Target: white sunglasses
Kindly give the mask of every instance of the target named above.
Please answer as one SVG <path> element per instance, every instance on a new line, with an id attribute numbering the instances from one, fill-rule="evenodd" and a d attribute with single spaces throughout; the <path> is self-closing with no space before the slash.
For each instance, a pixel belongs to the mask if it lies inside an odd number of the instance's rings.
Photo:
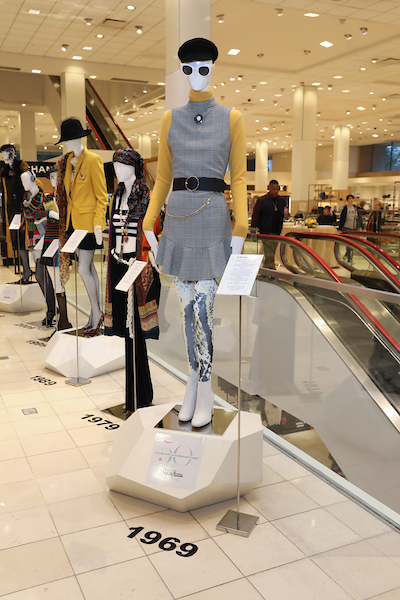
<path id="1" fill-rule="evenodd" d="M 204 65 L 197 67 L 190 65 L 192 64 L 182 63 L 181 66 L 181 72 L 187 76 L 191 75 L 194 71 L 194 73 L 199 73 L 200 75 L 205 77 L 209 75 L 209 74 L 213 68 L 214 65 Z"/>

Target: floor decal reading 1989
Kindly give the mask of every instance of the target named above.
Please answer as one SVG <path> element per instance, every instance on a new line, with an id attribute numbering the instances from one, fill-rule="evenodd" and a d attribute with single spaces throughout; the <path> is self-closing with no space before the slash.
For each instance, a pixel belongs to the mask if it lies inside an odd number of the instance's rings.
<path id="1" fill-rule="evenodd" d="M 163 539 L 161 533 L 154 531 L 149 531 L 145 533 L 143 538 L 139 538 L 141 543 L 148 544 L 156 544 L 158 541 L 158 547 L 165 551 L 174 551 L 180 543 L 180 539 L 173 537 L 167 537 Z M 184 557 L 189 557 L 194 555 L 198 551 L 198 546 L 192 543 L 183 543 L 176 552 L 177 555 Z M 130 527 L 131 533 L 126 537 L 133 538 L 141 532 L 145 527 Z"/>
<path id="2" fill-rule="evenodd" d="M 97 425 L 105 425 L 109 424 L 105 428 L 109 430 L 116 429 L 120 427 L 120 425 L 111 421 L 103 419 L 104 418 L 93 416 L 95 415 L 87 415 L 81 418 L 84 419 L 88 419 L 88 422 L 94 423 Z"/>

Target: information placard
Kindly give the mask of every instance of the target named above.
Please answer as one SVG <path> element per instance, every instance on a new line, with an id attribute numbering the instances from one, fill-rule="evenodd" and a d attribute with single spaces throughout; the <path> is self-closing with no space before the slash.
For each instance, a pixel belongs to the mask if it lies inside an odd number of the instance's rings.
<path id="1" fill-rule="evenodd" d="M 16 230 L 20 229 L 21 225 L 21 214 L 15 214 L 9 226 L 9 230 Z"/>
<path id="2" fill-rule="evenodd" d="M 16 300 L 17 296 L 18 293 L 19 295 L 19 286 L 14 284 L 6 284 L 8 283 L 4 284 L 2 289 L 0 293 L 0 302 L 8 301 L 12 302 Z"/>
<path id="3" fill-rule="evenodd" d="M 195 490 L 203 453 L 204 441 L 203 436 L 188 436 L 172 433 L 157 433 L 155 438 L 146 478 L 146 483 L 153 485 L 158 485 L 190 490 Z"/>
<path id="4" fill-rule="evenodd" d="M 141 261 L 135 260 L 128 270 L 124 276 L 117 285 L 115 289 L 121 291 L 127 292 L 133 283 L 141 272 L 145 267 L 147 263 L 145 261 Z"/>
<path id="5" fill-rule="evenodd" d="M 258 273 L 263 257 L 262 255 L 256 255 L 236 254 L 230 256 L 229 260 L 222 277 L 216 294 L 226 295 L 249 296 Z"/>
<path id="6" fill-rule="evenodd" d="M 43 254 L 43 257 L 52 258 L 57 251 L 59 247 L 59 241 L 58 239 L 54 239 L 49 246 Z"/>
<path id="7" fill-rule="evenodd" d="M 72 235 L 69 238 L 66 243 L 61 250 L 62 252 L 71 253 L 75 252 L 75 251 L 88 232 L 89 231 L 85 230 L 76 229 Z"/>

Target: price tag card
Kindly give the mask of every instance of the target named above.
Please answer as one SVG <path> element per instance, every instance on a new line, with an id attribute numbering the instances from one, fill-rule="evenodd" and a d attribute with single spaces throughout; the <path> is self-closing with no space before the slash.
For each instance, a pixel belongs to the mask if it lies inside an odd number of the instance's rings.
<path id="1" fill-rule="evenodd" d="M 258 273 L 263 257 L 262 255 L 257 255 L 235 254 L 230 257 L 227 265 L 218 287 L 217 294 L 226 295 L 249 296 Z"/>
<path id="2" fill-rule="evenodd" d="M 34 247 L 35 250 L 37 251 L 41 251 L 43 248 L 44 240 L 44 236 L 42 236 Z"/>
<path id="3" fill-rule="evenodd" d="M 21 225 L 21 214 L 15 214 L 9 226 L 9 230 L 16 230 L 20 229 Z"/>
<path id="4" fill-rule="evenodd" d="M 141 261 L 135 260 L 124 276 L 117 285 L 115 289 L 121 291 L 127 292 L 133 283 L 141 272 L 145 267 L 147 263 L 145 261 Z"/>
<path id="5" fill-rule="evenodd" d="M 61 250 L 62 252 L 71 253 L 75 252 L 75 251 L 88 232 L 87 230 L 82 230 L 76 229 Z"/>
<path id="6" fill-rule="evenodd" d="M 59 241 L 60 240 L 57 239 L 53 240 L 47 249 L 43 254 L 43 258 L 44 257 L 52 258 L 55 254 L 57 251 L 59 247 Z"/>

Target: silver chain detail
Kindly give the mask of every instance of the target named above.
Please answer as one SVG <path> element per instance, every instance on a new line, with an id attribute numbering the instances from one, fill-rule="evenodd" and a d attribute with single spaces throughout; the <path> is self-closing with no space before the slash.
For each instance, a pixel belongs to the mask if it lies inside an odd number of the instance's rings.
<path id="1" fill-rule="evenodd" d="M 166 216 L 173 219 L 179 219 L 179 220 L 188 218 L 194 216 L 200 212 L 209 204 L 212 199 L 218 192 L 214 192 L 212 196 L 198 209 L 192 213 L 189 214 L 184 216 L 174 216 L 170 214 L 169 214 L 166 209 Z"/>

